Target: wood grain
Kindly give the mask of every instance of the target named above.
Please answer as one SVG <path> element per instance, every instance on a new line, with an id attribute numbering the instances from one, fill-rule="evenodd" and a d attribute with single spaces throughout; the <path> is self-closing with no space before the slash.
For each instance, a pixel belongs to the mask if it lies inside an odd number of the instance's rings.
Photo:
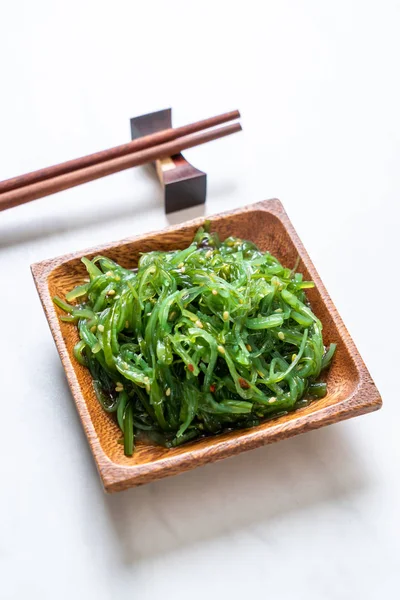
<path id="1" fill-rule="evenodd" d="M 159 179 L 164 189 L 164 198 L 165 212 L 168 213 L 205 203 L 207 188 L 207 174 L 196 168 L 185 159 L 181 152 L 180 153 L 163 160 L 157 160 L 154 164 Z M 132 139 L 139 139 L 143 136 L 172 127 L 172 109 L 168 108 L 136 117 L 131 119 L 131 133 Z"/>
<path id="2" fill-rule="evenodd" d="M 85 277 L 85 269 L 79 258 L 83 256 L 90 257 L 102 253 L 128 268 L 136 267 L 141 252 L 182 248 L 191 241 L 194 233 L 205 219 L 197 219 L 177 226 L 38 263 L 31 267 L 37 288 L 57 346 L 78 411 L 106 491 L 113 492 L 149 482 L 158 478 L 172 475 L 276 441 L 381 408 L 381 397 L 363 361 L 281 204 L 278 200 L 270 200 L 211 217 L 212 227 L 222 238 L 233 235 L 254 241 L 263 250 L 269 250 L 284 264 L 291 267 L 300 256 L 299 270 L 307 279 L 311 278 L 317 286 L 308 293 L 314 311 L 323 323 L 325 343 L 338 343 L 337 352 L 327 376 L 328 392 L 326 397 L 287 415 L 267 421 L 252 429 L 232 432 L 199 440 L 174 449 L 167 449 L 151 444 L 139 444 L 133 456 L 129 458 L 124 456 L 122 446 L 117 443 L 120 433 L 112 417 L 103 411 L 95 396 L 88 371 L 72 358 L 72 349 L 78 338 L 75 326 L 59 321 L 60 311 L 50 299 L 56 294 L 62 296 Z"/>
<path id="3" fill-rule="evenodd" d="M 241 131 L 240 123 L 236 123 L 196 134 L 192 134 L 130 154 L 102 162 L 29 185 L 10 190 L 0 194 L 0 211 L 8 209 L 61 191 L 85 183 L 137 166 L 145 164 L 161 158 L 167 158 L 185 149 L 191 148 Z"/>
<path id="4" fill-rule="evenodd" d="M 62 163 L 2 181 L 0 183 L 0 194 L 14 189 L 56 177 L 63 174 L 126 155 L 191 134 L 240 118 L 240 114 L 238 110 L 232 111 L 176 128 L 172 128 L 172 124 L 170 119 L 169 125 L 161 130 L 149 131 L 146 135 L 127 143 Z"/>

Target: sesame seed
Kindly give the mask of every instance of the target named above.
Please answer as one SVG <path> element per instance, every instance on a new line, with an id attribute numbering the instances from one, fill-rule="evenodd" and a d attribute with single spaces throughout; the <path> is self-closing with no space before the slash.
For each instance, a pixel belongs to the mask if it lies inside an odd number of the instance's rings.
<path id="1" fill-rule="evenodd" d="M 203 325 L 201 321 L 199 320 L 198 319 L 195 323 L 196 327 L 201 328 L 202 330 L 203 326 Z"/>
<path id="2" fill-rule="evenodd" d="M 168 387 L 165 393 L 165 394 L 168 398 L 171 394 L 171 389 L 169 388 Z"/>
<path id="3" fill-rule="evenodd" d="M 278 313 L 282 313 L 283 312 L 282 308 L 278 308 L 273 312 Z"/>
<path id="4" fill-rule="evenodd" d="M 297 354 L 293 354 L 291 358 L 292 362 L 294 362 L 297 357 Z"/>
<path id="5" fill-rule="evenodd" d="M 178 268 L 182 269 L 180 268 L 184 267 L 184 263 L 182 262 L 178 265 Z"/>
<path id="6" fill-rule="evenodd" d="M 228 311 L 224 311 L 223 315 L 223 319 L 226 321 L 228 320 L 230 316 Z"/>
<path id="7" fill-rule="evenodd" d="M 127 364 L 124 360 L 124 362 L 122 362 L 122 366 L 124 369 L 128 369 L 129 367 L 128 362 Z"/>
<path id="8" fill-rule="evenodd" d="M 218 293 L 219 292 L 215 289 L 212 289 L 212 293 L 213 295 L 217 295 Z"/>
<path id="9" fill-rule="evenodd" d="M 108 277 L 112 277 L 113 275 L 112 270 L 111 272 L 110 270 L 106 272 L 106 274 Z"/>
<path id="10" fill-rule="evenodd" d="M 206 258 L 212 257 L 211 256 L 213 252 L 212 250 L 208 250 L 205 255 Z"/>
<path id="11" fill-rule="evenodd" d="M 120 295 L 116 295 L 115 297 L 115 301 L 116 300 L 120 298 Z"/>
<path id="12" fill-rule="evenodd" d="M 250 353 L 252 350 L 252 348 L 250 344 L 248 344 L 247 343 L 246 348 Z"/>
<path id="13" fill-rule="evenodd" d="M 284 340 L 285 338 L 285 334 L 281 331 L 279 332 L 278 333 L 278 337 L 280 340 Z"/>
<path id="14" fill-rule="evenodd" d="M 84 283 L 89 283 L 90 282 L 90 278 L 85 278 L 83 279 Z"/>
<path id="15" fill-rule="evenodd" d="M 183 266 L 180 268 L 180 272 L 183 273 L 185 272 L 185 266 Z"/>
<path id="16" fill-rule="evenodd" d="M 149 378 L 150 377 L 146 376 L 144 377 L 144 381 L 146 384 L 149 383 Z"/>
<path id="17" fill-rule="evenodd" d="M 217 349 L 221 354 L 225 354 L 225 350 L 223 346 L 219 345 L 217 348 Z"/>
<path id="18" fill-rule="evenodd" d="M 147 314 L 147 316 L 151 316 L 151 314 L 153 313 L 149 312 L 145 314 Z"/>
<path id="19" fill-rule="evenodd" d="M 269 403 L 271 403 L 271 404 L 275 402 L 276 402 L 277 398 L 276 397 L 272 397 L 269 399 Z"/>
<path id="20" fill-rule="evenodd" d="M 99 324 L 97 328 L 98 328 L 98 331 L 102 332 L 100 333 L 104 332 L 104 325 L 100 324 Z"/>
<path id="21" fill-rule="evenodd" d="M 116 293 L 114 289 L 110 289 L 107 293 L 107 295 L 112 296 L 116 294 L 114 293 Z"/>
<path id="22" fill-rule="evenodd" d="M 97 326 L 95 325 L 91 327 L 90 331 L 93 333 L 95 333 L 96 329 Z"/>

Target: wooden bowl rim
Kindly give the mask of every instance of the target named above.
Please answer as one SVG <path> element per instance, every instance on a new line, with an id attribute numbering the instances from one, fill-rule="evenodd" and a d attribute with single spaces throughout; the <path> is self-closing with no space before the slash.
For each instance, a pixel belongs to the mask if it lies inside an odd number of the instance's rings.
<path id="1" fill-rule="evenodd" d="M 111 492 L 125 489 L 227 457 L 285 438 L 339 421 L 379 409 L 382 404 L 380 395 L 352 339 L 282 205 L 278 199 L 271 199 L 251 204 L 241 208 L 205 217 L 201 217 L 160 230 L 134 236 L 110 243 L 48 259 L 31 265 L 31 270 L 55 342 L 62 361 L 75 403 L 106 491 Z M 282 224 L 289 235 L 297 251 L 310 273 L 349 353 L 353 359 L 359 378 L 357 386 L 348 397 L 333 405 L 320 408 L 308 415 L 300 415 L 284 425 L 269 421 L 267 429 L 239 431 L 227 440 L 218 441 L 218 436 L 210 437 L 206 447 L 194 448 L 180 455 L 166 456 L 155 461 L 138 465 L 120 465 L 112 461 L 103 450 L 93 423 L 72 362 L 62 335 L 57 314 L 48 289 L 48 279 L 53 270 L 65 263 L 84 256 L 109 250 L 132 242 L 136 242 L 168 232 L 178 232 L 188 227 L 200 226 L 207 219 L 224 218 L 253 211 L 265 211 L 275 216 Z"/>

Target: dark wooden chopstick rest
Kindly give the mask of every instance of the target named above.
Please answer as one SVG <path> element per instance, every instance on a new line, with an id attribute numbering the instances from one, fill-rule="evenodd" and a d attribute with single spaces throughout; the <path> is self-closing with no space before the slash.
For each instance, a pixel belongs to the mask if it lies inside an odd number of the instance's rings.
<path id="1" fill-rule="evenodd" d="M 164 198 L 165 212 L 168 213 L 205 203 L 207 187 L 207 174 L 196 168 L 185 159 L 181 152 L 170 157 L 155 161 L 152 165 L 155 169 L 164 191 Z M 172 109 L 169 108 L 135 117 L 130 120 L 132 141 L 148 135 L 172 128 Z"/>

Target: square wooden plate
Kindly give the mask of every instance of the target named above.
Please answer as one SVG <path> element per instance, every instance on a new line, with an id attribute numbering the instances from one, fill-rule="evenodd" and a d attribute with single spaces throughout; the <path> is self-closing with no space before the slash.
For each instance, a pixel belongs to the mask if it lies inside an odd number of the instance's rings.
<path id="1" fill-rule="evenodd" d="M 111 492 L 122 490 L 183 471 L 332 423 L 381 408 L 380 395 L 363 361 L 281 204 L 278 200 L 269 200 L 211 217 L 212 227 L 223 238 L 233 235 L 253 241 L 263 250 L 270 250 L 284 265 L 292 266 L 300 256 L 299 271 L 308 279 L 312 279 L 317 286 L 308 293 L 313 309 L 322 322 L 325 343 L 337 342 L 337 354 L 327 375 L 328 392 L 327 396 L 289 414 L 266 422 L 252 429 L 231 432 L 189 443 L 174 449 L 166 449 L 155 445 L 139 443 L 132 457 L 125 457 L 122 445 L 117 442 L 121 435 L 113 417 L 103 411 L 95 396 L 88 370 L 76 362 L 72 355 L 73 346 L 79 338 L 75 326 L 59 321 L 60 310 L 52 303 L 52 296 L 63 296 L 86 276 L 85 266 L 80 261 L 82 256 L 93 257 L 100 252 L 127 268 L 135 267 L 141 253 L 153 250 L 167 250 L 183 248 L 190 243 L 197 229 L 205 219 L 196 219 L 177 226 L 34 264 L 31 269 L 78 411 L 106 491 Z"/>

